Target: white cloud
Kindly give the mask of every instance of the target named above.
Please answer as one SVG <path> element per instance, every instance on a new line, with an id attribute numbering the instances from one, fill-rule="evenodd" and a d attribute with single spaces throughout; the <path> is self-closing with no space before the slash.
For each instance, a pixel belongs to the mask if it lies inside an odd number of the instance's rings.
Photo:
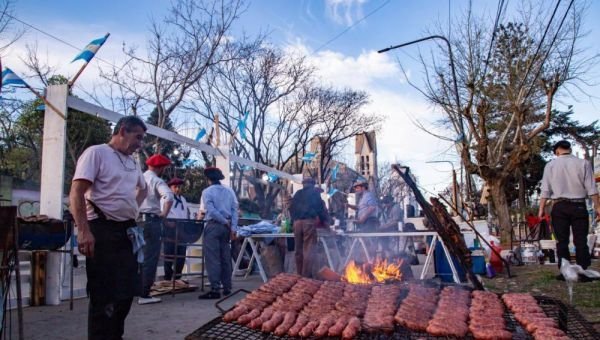
<path id="1" fill-rule="evenodd" d="M 76 55 L 91 41 L 102 36 L 107 32 L 107 28 L 101 25 L 89 25 L 61 22 L 59 23 L 45 25 L 49 33 L 78 48 L 75 48 L 46 35 L 30 29 L 19 40 L 4 51 L 2 56 L 3 60 L 3 65 L 11 68 L 22 77 L 26 77 L 28 71 L 22 61 L 27 55 L 27 45 L 32 46 L 37 45 L 38 57 L 42 63 L 46 63 L 55 69 L 55 73 L 71 77 L 79 70 L 83 61 L 71 62 Z M 124 58 L 122 51 L 123 41 L 130 45 L 144 46 L 144 35 L 131 32 L 112 31 L 111 35 L 79 79 L 77 83 L 89 88 L 99 80 L 99 67 L 107 70 L 112 67 L 110 64 L 120 65 Z M 31 85 L 37 86 L 34 79 Z"/>
<path id="2" fill-rule="evenodd" d="M 325 7 L 326 15 L 336 23 L 341 25 L 350 26 L 358 20 L 363 17 L 363 11 L 362 9 L 363 5 L 368 0 L 326 0 Z"/>
<path id="3" fill-rule="evenodd" d="M 417 127 L 414 122 L 418 121 L 431 130 L 436 130 L 431 123 L 441 117 L 422 96 L 405 83 L 403 74 L 396 60 L 385 54 L 379 54 L 375 51 L 363 51 L 359 56 L 351 56 L 332 51 L 322 51 L 314 54 L 300 41 L 296 41 L 287 47 L 287 51 L 308 56 L 308 60 L 316 69 L 317 74 L 324 84 L 340 88 L 348 87 L 369 92 L 371 101 L 366 109 L 367 112 L 374 112 L 387 117 L 377 138 L 379 162 L 400 162 L 409 166 L 420 179 L 420 184 L 430 191 L 442 189 L 451 182 L 450 166 L 426 164 L 432 160 L 456 160 L 455 154 L 448 143 L 440 140 Z M 345 158 L 353 163 L 353 143 L 349 143 Z M 443 135 L 445 131 L 435 131 Z"/>

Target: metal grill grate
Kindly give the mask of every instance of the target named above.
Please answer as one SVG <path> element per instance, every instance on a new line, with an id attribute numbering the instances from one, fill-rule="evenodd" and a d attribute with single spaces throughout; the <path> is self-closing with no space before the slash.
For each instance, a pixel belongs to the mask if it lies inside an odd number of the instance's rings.
<path id="1" fill-rule="evenodd" d="M 537 301 L 548 316 L 557 320 L 561 328 L 573 339 L 600 339 L 600 335 L 595 330 L 582 316 L 578 311 L 571 307 L 568 307 L 558 300 L 548 297 L 536 296 Z M 223 322 L 221 317 L 218 317 L 203 326 L 185 338 L 186 340 L 223 339 L 249 340 L 270 339 L 293 339 L 289 337 L 278 337 L 272 334 L 268 334 L 239 325 L 235 323 L 227 323 Z M 438 337 L 432 336 L 424 332 L 415 332 L 399 326 L 396 326 L 393 333 L 389 334 L 373 333 L 361 332 L 357 339 L 364 340 L 429 339 L 433 340 L 448 339 L 444 337 Z M 530 340 L 532 338 L 515 319 L 513 314 L 507 311 L 504 315 L 507 329 L 513 333 L 513 339 L 522 340 Z M 465 339 L 473 339 L 470 335 Z"/>

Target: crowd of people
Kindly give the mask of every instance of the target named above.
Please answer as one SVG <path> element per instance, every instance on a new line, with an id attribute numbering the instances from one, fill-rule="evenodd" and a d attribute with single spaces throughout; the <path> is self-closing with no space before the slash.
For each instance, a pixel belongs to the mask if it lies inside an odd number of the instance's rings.
<path id="1" fill-rule="evenodd" d="M 155 281 L 162 246 L 164 255 L 164 280 L 181 280 L 185 257 L 186 247 L 174 242 L 161 242 L 175 239 L 176 220 L 191 218 L 187 200 L 181 194 L 182 178 L 171 178 L 167 183 L 162 177 L 172 161 L 167 157 L 156 153 L 145 161 L 147 169 L 144 173 L 133 155 L 141 146 L 147 127 L 137 116 L 127 116 L 117 121 L 109 143 L 90 147 L 84 151 L 77 163 L 70 194 L 71 211 L 78 229 L 77 240 L 79 253 L 86 256 L 87 287 L 89 295 L 88 339 L 117 339 L 122 337 L 125 319 L 136 295 L 140 305 L 162 302 L 159 297 L 151 296 L 151 290 Z M 396 230 L 403 217 L 403 210 L 389 195 L 380 200 L 369 190 L 366 182 L 358 181 L 353 188 L 357 198 L 357 205 L 347 204 L 345 194 L 333 195 L 328 208 L 321 196 L 322 191 L 311 176 L 302 180 L 303 188 L 285 199 L 280 219 L 290 224 L 294 234 L 296 271 L 304 277 L 316 277 L 317 229 L 326 228 L 333 224 L 344 227 L 348 208 L 356 211 L 356 231 L 368 232 Z M 198 218 L 204 220 L 203 249 L 211 290 L 199 296 L 200 299 L 216 299 L 232 293 L 232 250 L 240 252 L 240 243 L 234 233 L 240 214 L 238 201 L 234 191 L 220 182 L 225 178 L 219 168 L 207 167 L 203 172 L 210 184 L 202 193 Z M 390 250 L 389 244 L 384 244 L 382 248 Z"/>

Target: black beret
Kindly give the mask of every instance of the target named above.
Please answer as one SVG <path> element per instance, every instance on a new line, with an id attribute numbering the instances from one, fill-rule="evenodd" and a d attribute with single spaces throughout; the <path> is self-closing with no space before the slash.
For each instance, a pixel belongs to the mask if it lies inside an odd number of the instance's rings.
<path id="1" fill-rule="evenodd" d="M 571 149 L 571 143 L 565 140 L 562 140 L 554 144 L 552 149 L 554 154 L 558 148 L 567 149 Z"/>

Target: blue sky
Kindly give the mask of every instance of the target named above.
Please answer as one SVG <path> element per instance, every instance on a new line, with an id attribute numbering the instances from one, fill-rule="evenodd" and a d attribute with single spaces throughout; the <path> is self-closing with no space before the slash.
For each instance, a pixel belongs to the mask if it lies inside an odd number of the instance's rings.
<path id="1" fill-rule="evenodd" d="M 464 10 L 469 1 L 463 0 L 444 1 L 440 0 L 408 1 L 393 0 L 255 0 L 248 3 L 247 9 L 234 28 L 237 35 L 243 31 L 251 35 L 266 31 L 275 45 L 300 51 L 308 55 L 322 80 L 335 86 L 360 88 L 371 93 L 371 103 L 368 109 L 386 116 L 387 120 L 379 136 L 380 161 L 401 161 L 413 167 L 423 186 L 430 190 L 440 190 L 449 183 L 451 176 L 449 165 L 425 163 L 432 160 L 457 160 L 449 144 L 436 139 L 415 127 L 414 121 L 432 122 L 441 117 L 420 95 L 405 82 L 396 61 L 401 60 L 413 80 L 420 81 L 423 69 L 414 60 L 420 50 L 425 53 L 436 52 L 433 44 L 423 44 L 383 55 L 374 52 L 379 49 L 422 37 L 438 22 L 444 27 L 448 27 L 448 14 L 455 15 Z M 63 39 L 76 46 L 82 46 L 110 31 L 112 36 L 99 54 L 102 59 L 119 61 L 122 42 L 143 47 L 150 17 L 161 18 L 170 4 L 170 0 L 106 0 L 101 2 L 64 0 L 60 1 L 17 0 L 15 7 L 17 17 Z M 20 41 L 3 55 L 5 64 L 17 71 L 22 68 L 18 57 L 23 55 L 25 45 L 37 42 L 38 48 L 61 73 L 73 74 L 78 67 L 67 63 L 79 52 L 30 29 Z M 577 119 L 587 122 L 600 118 L 600 99 L 592 99 L 577 93 L 577 98 L 563 97 L 556 107 L 560 108 L 567 104 L 574 104 Z M 593 1 L 590 6 L 584 28 L 590 32 L 581 45 L 590 53 L 600 53 L 600 20 L 600 1 Z M 492 23 L 498 1 L 480 0 L 474 2 L 475 12 L 486 14 Z M 98 70 L 89 69 L 80 81 L 85 84 L 94 80 Z M 600 85 L 585 88 L 589 94 L 600 96 Z M 355 23 L 380 6 L 384 6 L 361 22 Z M 509 4 L 509 16 L 518 2 L 512 0 Z M 333 41 L 329 41 L 349 27 L 353 27 Z M 349 151 L 345 160 L 354 163 Z M 543 1 L 551 8 L 555 1 Z M 97 60 L 95 67 L 104 67 Z M 593 71 L 599 74 L 600 68 L 596 67 Z"/>

